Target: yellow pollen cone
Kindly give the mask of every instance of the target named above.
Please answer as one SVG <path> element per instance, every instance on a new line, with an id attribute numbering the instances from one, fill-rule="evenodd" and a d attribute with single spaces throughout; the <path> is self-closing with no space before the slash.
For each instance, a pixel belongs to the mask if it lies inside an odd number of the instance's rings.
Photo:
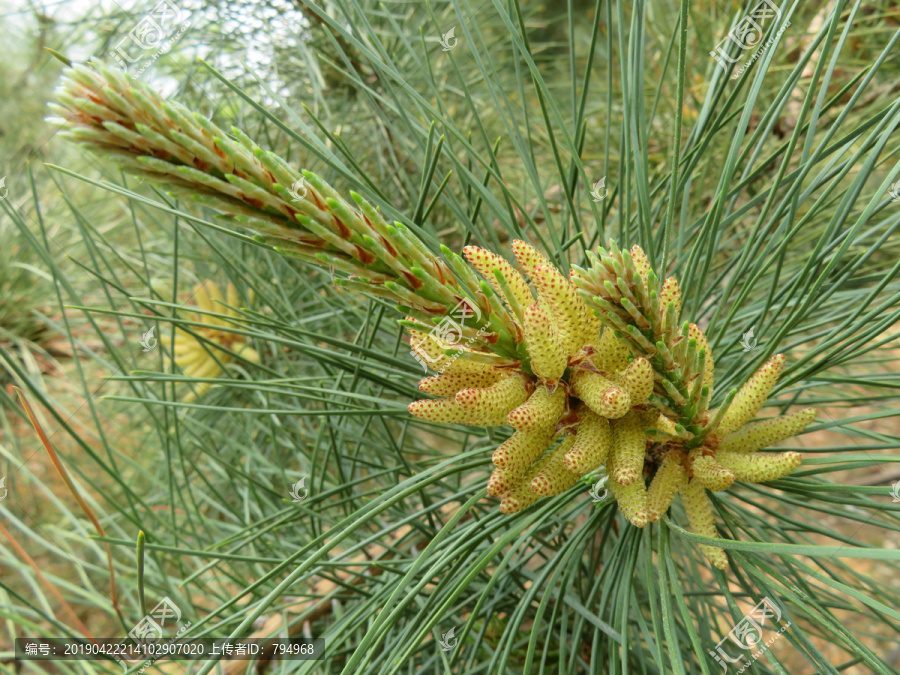
<path id="1" fill-rule="evenodd" d="M 793 472 L 801 464 L 802 456 L 796 452 L 789 452 L 773 454 L 755 453 L 749 454 L 726 452 L 722 452 L 717 456 L 721 465 L 731 470 L 738 481 L 757 483 L 772 481 L 786 476 Z"/>
<path id="2" fill-rule="evenodd" d="M 740 389 L 734 398 L 731 405 L 722 420 L 717 430 L 720 437 L 736 430 L 751 420 L 755 416 L 767 399 L 769 394 L 779 378 L 784 366 L 785 357 L 782 353 L 774 356 L 755 373 Z"/>
<path id="3" fill-rule="evenodd" d="M 580 476 L 592 471 L 605 462 L 612 445 L 612 434 L 609 421 L 586 408 L 579 412 L 579 421 L 574 443 L 564 457 L 563 461 L 567 470 L 576 475 Z"/>
<path id="4" fill-rule="evenodd" d="M 510 412 L 507 419 L 508 424 L 519 431 L 532 432 L 544 429 L 554 429 L 565 409 L 568 397 L 564 387 L 557 387 L 551 395 L 545 385 L 539 385 L 525 403 Z"/>
<path id="5" fill-rule="evenodd" d="M 540 264 L 534 267 L 530 277 L 538 291 L 539 303 L 544 306 L 550 316 L 555 320 L 560 332 L 560 336 L 567 355 L 572 355 L 584 346 L 583 335 L 583 320 L 589 310 L 575 287 L 552 266 Z"/>
<path id="6" fill-rule="evenodd" d="M 682 297 L 680 287 L 675 277 L 669 277 L 663 282 L 659 296 L 659 304 L 661 312 L 664 314 L 669 304 L 674 302 L 675 308 L 675 315 L 676 321 L 679 319 L 682 305 Z"/>
<path id="7" fill-rule="evenodd" d="M 574 436 L 567 436 L 558 446 L 551 451 L 547 462 L 534 476 L 529 484 L 531 491 L 542 497 L 558 495 L 572 487 L 577 480 L 577 476 L 566 470 L 563 460 L 564 456 L 572 446 L 575 440 Z"/>
<path id="8" fill-rule="evenodd" d="M 705 350 L 705 366 L 703 382 L 706 385 L 712 390 L 714 383 L 714 371 L 715 367 L 710 346 L 706 337 L 702 330 L 694 324 L 689 324 L 689 330 L 688 339 L 695 338 L 697 342 L 697 351 Z"/>
<path id="9" fill-rule="evenodd" d="M 715 457 L 703 454 L 703 448 L 698 448 L 690 452 L 690 462 L 693 478 L 708 490 L 717 491 L 725 490 L 732 485 L 735 479 L 734 472 L 722 466 L 717 462 Z"/>
<path id="10" fill-rule="evenodd" d="M 622 373 L 618 381 L 624 390 L 628 393 L 631 405 L 633 406 L 646 404 L 654 388 L 654 371 L 649 361 L 644 358 L 636 358 Z"/>
<path id="11" fill-rule="evenodd" d="M 631 406 L 631 399 L 625 390 L 601 375 L 587 371 L 582 371 L 573 376 L 571 381 L 573 393 L 579 398 L 598 415 L 611 419 L 618 419 L 624 416 L 629 410 Z"/>
<path id="12" fill-rule="evenodd" d="M 518 478 L 537 460 L 552 443 L 553 437 L 552 431 L 543 431 L 531 433 L 519 431 L 515 433 L 495 450 L 492 456 L 492 462 L 498 468 L 503 469 Z"/>
<path id="13" fill-rule="evenodd" d="M 533 270 L 538 265 L 552 265 L 548 259 L 536 249 L 528 243 L 521 240 L 514 240 L 511 245 L 516 258 L 521 267 L 529 277 L 532 277 Z"/>
<path id="14" fill-rule="evenodd" d="M 502 376 L 496 371 L 489 370 L 487 371 L 476 371 L 456 373 L 446 372 L 439 375 L 423 378 L 419 383 L 419 390 L 423 392 L 438 396 L 453 396 L 461 390 L 468 388 L 481 388 L 493 385 Z"/>
<path id="15" fill-rule="evenodd" d="M 685 475 L 683 464 L 684 454 L 681 450 L 670 450 L 664 458 L 656 474 L 651 481 L 647 493 L 647 511 L 651 522 L 656 522 L 670 507 L 676 495 L 681 488 Z"/>
<path id="16" fill-rule="evenodd" d="M 615 452 L 611 452 L 607 462 L 607 470 L 610 477 L 608 485 L 616 500 L 621 513 L 630 523 L 637 527 L 645 527 L 650 521 L 650 516 L 648 510 L 648 496 L 646 486 L 642 477 L 627 485 L 620 484 L 614 477 L 617 471 Z"/>
<path id="17" fill-rule="evenodd" d="M 629 351 L 625 344 L 615 336 L 614 332 L 608 328 L 604 328 L 598 344 L 595 350 L 595 354 L 592 361 L 596 367 L 609 373 L 613 373 L 624 370 L 629 366 L 628 359 Z"/>
<path id="18" fill-rule="evenodd" d="M 524 277 L 504 258 L 488 250 L 475 246 L 466 246 L 463 251 L 465 257 L 501 298 L 510 303 L 494 274 L 494 268 L 498 269 L 505 278 L 518 304 L 523 308 L 535 303 L 535 299 Z"/>
<path id="19" fill-rule="evenodd" d="M 471 424 L 490 426 L 501 426 L 506 424 L 506 419 L 510 411 L 525 402 L 531 392 L 526 387 L 526 379 L 517 373 L 501 379 L 490 387 L 464 389 L 455 394 L 455 400 L 459 407 L 471 416 Z"/>
<path id="20" fill-rule="evenodd" d="M 646 449 L 646 436 L 639 418 L 635 414 L 631 413 L 620 419 L 612 422 L 612 436 L 611 463 L 616 467 L 610 475 L 617 483 L 625 486 L 639 480 L 643 482 L 643 472 Z"/>
<path id="21" fill-rule="evenodd" d="M 816 411 L 812 407 L 803 410 L 745 425 L 724 437 L 721 444 L 720 449 L 726 452 L 751 453 L 771 446 L 781 441 L 800 433 L 815 419 Z"/>
<path id="22" fill-rule="evenodd" d="M 533 372 L 542 379 L 553 384 L 561 377 L 568 363 L 568 355 L 565 350 L 555 322 L 549 314 L 536 303 L 524 309 L 524 337 L 530 358 Z"/>
<path id="23" fill-rule="evenodd" d="M 690 525 L 690 530 L 696 534 L 712 538 L 719 538 L 715 525 L 712 505 L 704 487 L 694 480 L 689 480 L 685 477 L 682 483 L 680 494 Z M 699 547 L 704 556 L 716 567 L 724 570 L 729 564 L 724 549 L 702 544 Z"/>

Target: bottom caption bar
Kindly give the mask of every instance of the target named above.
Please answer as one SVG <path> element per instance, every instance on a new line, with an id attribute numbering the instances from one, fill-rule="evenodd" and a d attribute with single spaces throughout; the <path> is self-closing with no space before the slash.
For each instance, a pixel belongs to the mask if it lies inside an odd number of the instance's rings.
<path id="1" fill-rule="evenodd" d="M 147 639 L 137 640 L 126 638 L 97 638 L 90 640 L 62 638 L 15 638 L 15 659 L 22 661 L 37 661 L 58 660 L 62 661 L 113 660 L 134 665 L 145 660 L 202 660 L 215 658 L 239 660 L 313 660 L 319 658 L 325 647 L 325 638 L 250 638 L 235 640 L 224 638 Z"/>

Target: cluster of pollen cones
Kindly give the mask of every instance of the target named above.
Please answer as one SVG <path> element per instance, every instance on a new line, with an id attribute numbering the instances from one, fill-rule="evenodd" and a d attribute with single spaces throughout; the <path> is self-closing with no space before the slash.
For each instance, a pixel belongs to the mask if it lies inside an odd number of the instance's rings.
<path id="1" fill-rule="evenodd" d="M 438 423 L 512 427 L 514 434 L 494 451 L 488 494 L 500 498 L 501 512 L 516 513 L 542 498 L 565 493 L 582 477 L 603 467 L 621 513 L 638 528 L 660 519 L 679 494 L 692 531 L 708 537 L 718 536 L 708 491 L 726 490 L 735 481 L 766 482 L 788 475 L 800 464 L 800 454 L 758 452 L 803 430 L 816 417 L 812 408 L 753 423 L 784 368 L 784 356 L 774 355 L 740 389 L 727 392 L 716 409 L 709 409 L 714 387 L 714 359 L 704 333 L 696 324 L 681 320 L 681 291 L 676 278 L 659 279 L 641 247 L 622 251 L 613 242 L 588 253 L 588 267 L 573 266 L 567 279 L 556 264 L 523 240 L 512 242 L 517 266 L 493 252 L 472 245 L 460 256 L 443 246 L 441 258 L 422 239 L 413 223 L 387 222 L 379 209 L 355 192 L 348 201 L 318 175 L 298 169 L 233 126 L 229 132 L 120 71 L 98 63 L 67 68 L 52 107 L 64 136 L 151 183 L 168 186 L 171 194 L 217 211 L 222 223 L 252 231 L 256 240 L 281 254 L 330 270 L 340 288 L 391 302 L 403 313 L 413 355 L 437 373 L 420 381 L 421 391 L 434 397 L 410 404 L 414 416 Z M 185 372 L 217 378 L 224 357 L 213 359 L 208 346 L 180 334 L 172 348 Z M 254 362 L 258 355 L 224 331 L 208 313 L 198 332 L 235 355 Z M 723 569 L 728 561 L 721 547 L 701 546 L 711 563 Z M 221 311 L 222 302 L 202 296 L 199 304 Z"/>
<path id="2" fill-rule="evenodd" d="M 521 240 L 512 245 L 521 273 L 498 255 L 472 245 L 464 250 L 465 257 L 515 310 L 530 360 L 516 368 L 491 366 L 452 353 L 455 346 L 441 341 L 440 332 L 424 333 L 411 330 L 410 346 L 440 374 L 421 379 L 419 389 L 438 398 L 415 401 L 408 408 L 413 415 L 433 422 L 512 427 L 516 431 L 492 453 L 494 468 L 487 487 L 488 494 L 500 498 L 500 511 L 515 514 L 541 498 L 565 493 L 583 476 L 605 467 L 611 490 L 623 515 L 638 528 L 659 520 L 679 493 L 693 532 L 711 537 L 717 536 L 708 490 L 726 490 L 734 481 L 765 482 L 790 474 L 800 463 L 799 453 L 763 454 L 756 452 L 803 430 L 816 417 L 813 408 L 751 424 L 783 370 L 783 355 L 773 357 L 731 397 L 727 410 L 705 410 L 713 383 L 713 363 L 704 334 L 690 323 L 669 350 L 685 389 L 697 389 L 699 396 L 692 419 L 660 411 L 672 397 L 652 361 L 659 361 L 665 370 L 664 343 L 653 354 L 641 353 L 610 326 L 604 327 L 575 284 L 565 278 L 540 252 Z M 681 303 L 678 283 L 672 277 L 660 286 L 655 303 L 677 321 Z M 646 255 L 637 245 L 626 255 L 645 286 L 652 281 Z M 703 553 L 719 568 L 727 566 L 726 554 L 719 548 L 703 546 Z M 693 366 L 690 374 L 683 368 L 690 341 L 694 340 L 694 362 L 702 355 L 704 367 Z M 669 402 L 682 407 L 688 399 Z"/>

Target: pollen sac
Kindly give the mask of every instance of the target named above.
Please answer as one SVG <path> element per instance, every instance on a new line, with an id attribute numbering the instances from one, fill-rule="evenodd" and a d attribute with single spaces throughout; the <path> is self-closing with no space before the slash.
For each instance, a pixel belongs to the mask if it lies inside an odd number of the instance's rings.
<path id="1" fill-rule="evenodd" d="M 689 459 L 693 478 L 708 490 L 717 491 L 725 490 L 732 485 L 735 479 L 734 472 L 720 465 L 714 456 L 702 454 L 704 448 L 698 448 L 690 452 Z"/>
<path id="2" fill-rule="evenodd" d="M 551 394 L 545 385 L 539 385 L 525 403 L 511 411 L 507 418 L 507 423 L 518 431 L 533 432 L 544 429 L 554 429 L 565 409 L 568 398 L 564 387 L 558 387 Z"/>
<path id="3" fill-rule="evenodd" d="M 631 407 L 631 400 L 627 391 L 601 375 L 592 372 L 582 371 L 573 376 L 571 382 L 575 395 L 597 414 L 608 419 L 618 419 L 624 417 Z"/>
<path id="4" fill-rule="evenodd" d="M 571 355 L 580 349 L 584 344 L 583 338 L 584 320 L 589 311 L 587 306 L 578 294 L 577 289 L 552 266 L 538 263 L 530 274 L 531 279 L 538 291 L 540 303 L 544 306 L 547 312 L 556 322 L 566 354 Z"/>
<path id="5" fill-rule="evenodd" d="M 721 452 L 718 457 L 720 464 L 729 469 L 734 473 L 736 480 L 755 483 L 771 481 L 787 476 L 799 466 L 803 458 L 798 452 L 789 452 L 774 454 L 741 454 L 729 452 Z"/>
<path id="6" fill-rule="evenodd" d="M 563 374 L 568 362 L 568 356 L 566 352 L 555 322 L 551 316 L 538 304 L 533 304 L 524 309 L 524 337 L 531 360 L 531 367 L 535 374 L 546 382 L 555 384 Z"/>
<path id="7" fill-rule="evenodd" d="M 621 485 L 626 486 L 636 481 L 643 481 L 643 471 L 646 448 L 646 438 L 641 421 L 637 415 L 631 413 L 620 419 L 615 421 L 611 424 L 613 445 L 611 451 L 612 463 L 615 467 L 610 474 L 613 480 Z"/>
<path id="8" fill-rule="evenodd" d="M 438 396 L 453 396 L 464 388 L 481 388 L 490 386 L 496 383 L 501 376 L 499 372 L 491 370 L 471 370 L 460 372 L 445 372 L 435 376 L 427 377 L 419 381 L 419 390 L 423 392 Z"/>
<path id="9" fill-rule="evenodd" d="M 516 374 L 505 377 L 489 387 L 481 388 L 463 389 L 456 394 L 455 400 L 459 407 L 470 416 L 470 424 L 490 426 L 503 426 L 510 411 L 525 402 L 531 392 L 526 385 L 527 381 L 523 376 Z"/>
<path id="10" fill-rule="evenodd" d="M 679 319 L 682 306 L 682 297 L 680 287 L 675 277 L 669 277 L 663 282 L 659 296 L 659 304 L 664 312 L 670 303 L 674 303 L 676 320 Z"/>
<path id="11" fill-rule="evenodd" d="M 712 505 L 704 487 L 695 480 L 689 480 L 686 476 L 682 483 L 680 494 L 690 526 L 690 530 L 696 534 L 712 538 L 719 538 L 715 525 Z M 716 567 L 724 570 L 728 564 L 727 557 L 723 549 L 717 547 L 701 544 L 699 547 L 704 556 Z"/>
<path id="12" fill-rule="evenodd" d="M 509 262 L 502 257 L 485 249 L 475 246 L 467 246 L 462 250 L 466 258 L 495 291 L 507 304 L 511 304 L 497 280 L 493 270 L 498 269 L 505 279 L 513 293 L 515 301 L 523 308 L 535 303 L 535 299 L 525 279 Z"/>
<path id="13" fill-rule="evenodd" d="M 812 407 L 803 410 L 788 414 L 745 425 L 724 437 L 720 447 L 722 451 L 740 453 L 751 453 L 771 446 L 779 442 L 802 432 L 815 419 L 816 411 Z"/>
<path id="14" fill-rule="evenodd" d="M 515 433 L 493 452 L 492 461 L 495 466 L 511 473 L 518 478 L 538 459 L 551 444 L 553 436 L 552 431 L 526 432 L 519 431 Z"/>
<path id="15" fill-rule="evenodd" d="M 609 421 L 605 418 L 599 416 L 589 409 L 586 408 L 579 412 L 579 422 L 573 444 L 562 460 L 567 470 L 575 475 L 580 476 L 592 471 L 605 462 L 612 445 L 612 434 Z"/>
<path id="16" fill-rule="evenodd" d="M 558 495 L 572 487 L 577 481 L 577 476 L 566 469 L 563 460 L 564 456 L 571 448 L 575 440 L 573 436 L 568 436 L 555 448 L 550 452 L 547 463 L 534 475 L 529 484 L 531 491 L 542 497 Z"/>
<path id="17" fill-rule="evenodd" d="M 651 481 L 647 493 L 647 510 L 650 522 L 656 522 L 668 510 L 681 487 L 685 476 L 685 471 L 683 466 L 684 454 L 681 450 L 670 450 L 664 458 L 656 474 Z"/>
<path id="18" fill-rule="evenodd" d="M 761 408 L 778 379 L 784 367 L 784 354 L 779 354 L 774 356 L 755 373 L 740 389 L 722 420 L 717 431 L 721 435 L 726 435 L 736 430 L 751 420 Z"/>
<path id="19" fill-rule="evenodd" d="M 654 387 L 654 374 L 652 366 L 647 359 L 640 357 L 631 362 L 621 375 L 620 382 L 623 389 L 628 393 L 631 406 L 646 404 Z"/>

